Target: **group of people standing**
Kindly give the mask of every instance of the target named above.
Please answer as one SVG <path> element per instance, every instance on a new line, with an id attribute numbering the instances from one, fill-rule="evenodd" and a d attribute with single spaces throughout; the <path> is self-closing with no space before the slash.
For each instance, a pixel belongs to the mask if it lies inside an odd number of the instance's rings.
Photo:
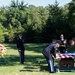
<path id="1" fill-rule="evenodd" d="M 54 58 L 56 58 L 56 52 L 58 49 L 60 53 L 67 53 L 68 48 L 67 47 L 67 41 L 68 40 L 64 39 L 64 35 L 62 34 L 61 33 L 60 38 L 59 40 L 52 40 L 52 43 L 51 43 L 45 47 L 42 53 L 43 53 L 44 57 L 45 57 L 48 64 L 48 66 L 49 72 L 54 73 L 55 72 L 54 63 Z M 18 50 L 20 57 L 20 63 L 23 64 L 24 64 L 24 53 L 25 49 L 24 45 L 24 41 L 21 34 L 18 36 L 18 37 L 16 42 Z M 75 45 L 75 41 L 73 40 L 71 40 L 70 43 L 70 45 L 74 46 Z"/>
<path id="2" fill-rule="evenodd" d="M 61 54 L 63 53 L 67 53 L 68 50 L 67 45 L 67 41 L 68 40 L 64 39 L 64 35 L 62 34 L 61 33 L 60 38 L 59 40 L 53 40 L 52 43 L 51 42 L 48 46 L 44 48 L 43 52 L 42 52 L 44 56 L 45 57 L 48 64 L 48 66 L 49 72 L 54 73 L 55 72 L 54 63 L 54 58 L 56 58 L 56 52 L 58 49 Z M 72 41 L 71 40 L 71 42 L 72 42 Z"/>

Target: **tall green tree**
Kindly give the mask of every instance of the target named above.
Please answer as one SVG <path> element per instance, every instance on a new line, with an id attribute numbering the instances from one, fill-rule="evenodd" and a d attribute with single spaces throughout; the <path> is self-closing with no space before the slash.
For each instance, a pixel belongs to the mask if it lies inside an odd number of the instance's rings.
<path id="1" fill-rule="evenodd" d="M 4 33 L 6 30 L 2 25 L 0 22 L 0 41 L 1 43 L 5 41 L 4 34 Z"/>
<path id="2" fill-rule="evenodd" d="M 68 15 L 68 19 L 69 25 L 71 29 L 71 35 L 69 36 L 75 37 L 75 0 L 73 0 L 67 5 L 69 5 L 68 9 L 69 11 Z"/>
<path id="3" fill-rule="evenodd" d="M 8 32 L 8 40 L 9 42 L 13 42 L 14 40 L 15 35 L 14 34 L 14 29 L 11 24 L 10 24 L 8 28 L 9 29 Z"/>

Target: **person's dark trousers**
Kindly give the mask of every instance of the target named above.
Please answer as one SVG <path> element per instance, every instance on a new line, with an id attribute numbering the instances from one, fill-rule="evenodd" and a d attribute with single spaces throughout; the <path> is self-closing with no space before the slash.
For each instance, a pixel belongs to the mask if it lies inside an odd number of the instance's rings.
<path id="1" fill-rule="evenodd" d="M 21 50 L 21 60 L 20 61 L 22 65 L 24 62 L 24 50 Z"/>
<path id="2" fill-rule="evenodd" d="M 50 67 L 49 58 L 48 57 L 44 55 L 44 56 L 46 59 L 48 65 L 48 69 L 50 73 Z"/>
<path id="3" fill-rule="evenodd" d="M 19 50 L 20 58 L 20 63 L 23 64 L 24 64 L 24 50 Z"/>

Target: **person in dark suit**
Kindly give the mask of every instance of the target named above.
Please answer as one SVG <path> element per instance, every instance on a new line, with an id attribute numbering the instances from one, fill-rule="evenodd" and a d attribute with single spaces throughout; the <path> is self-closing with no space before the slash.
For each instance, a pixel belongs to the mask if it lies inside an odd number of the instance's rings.
<path id="1" fill-rule="evenodd" d="M 67 41 L 68 40 L 64 39 L 64 35 L 62 33 L 60 36 L 60 40 L 61 44 L 59 49 L 60 51 L 60 53 L 66 53 L 67 51 Z"/>
<path id="2" fill-rule="evenodd" d="M 19 35 L 16 42 L 17 44 L 18 51 L 20 55 L 20 63 L 23 64 L 24 64 L 24 49 L 25 51 L 24 45 L 24 41 L 21 34 L 19 34 Z"/>
<path id="3" fill-rule="evenodd" d="M 60 41 L 55 42 L 54 40 L 53 42 L 48 45 L 48 46 L 44 48 L 43 52 L 42 52 L 45 57 L 48 64 L 49 72 L 55 73 L 53 72 L 55 72 L 54 67 L 54 58 L 56 58 L 56 49 L 60 47 Z"/>

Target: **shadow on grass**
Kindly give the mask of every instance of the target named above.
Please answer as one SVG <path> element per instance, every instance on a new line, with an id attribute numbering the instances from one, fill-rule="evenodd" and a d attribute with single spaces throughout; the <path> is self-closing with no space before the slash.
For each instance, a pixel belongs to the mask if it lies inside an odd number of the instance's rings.
<path id="1" fill-rule="evenodd" d="M 17 50 L 16 44 L 4 44 L 4 46 L 8 49 L 6 50 L 11 49 Z"/>
<path id="2" fill-rule="evenodd" d="M 26 72 L 24 71 L 28 72 L 26 71 L 31 72 L 39 72 L 39 71 L 43 72 L 46 71 L 44 72 L 48 71 L 48 66 L 44 65 L 46 64 L 40 63 L 42 64 L 35 63 L 33 64 L 25 64 L 24 68 L 19 71 L 22 72 Z"/>
<path id="3" fill-rule="evenodd" d="M 34 44 L 36 43 L 31 43 L 29 44 L 24 44 L 25 48 L 25 50 L 29 51 L 33 51 L 38 53 L 42 53 L 43 50 L 47 44 L 43 43 L 44 44 L 38 43 Z M 16 44 L 4 44 L 4 46 L 8 49 L 6 50 L 14 49 L 12 50 L 17 50 Z"/>
<path id="4" fill-rule="evenodd" d="M 14 55 L 9 55 L 11 56 L 6 55 L 5 57 L 0 57 L 0 66 L 10 66 L 11 65 L 12 66 L 17 65 L 19 61 L 19 57 Z"/>
<path id="5" fill-rule="evenodd" d="M 45 71 L 48 71 L 47 63 L 43 55 L 34 55 L 30 54 L 32 55 L 25 55 L 25 61 L 23 69 L 20 70 L 20 72 L 26 71 L 31 72 Z M 20 65 L 19 62 L 20 64 L 19 55 L 13 55 L 15 54 L 11 55 L 6 55 L 5 58 L 0 57 L 0 66 L 11 66 Z M 27 51 L 34 51 L 36 53 L 42 53 L 42 51 L 46 45 L 47 44 L 26 44 L 25 47 Z M 5 44 L 5 45 L 8 50 L 16 50 L 17 49 L 15 44 Z M 74 49 L 73 47 L 73 49 L 72 52 Z M 72 49 L 72 48 L 71 47 L 71 49 Z M 13 51 L 13 52 L 14 52 L 15 51 Z M 55 62 L 56 62 L 56 61 L 55 60 Z"/>
<path id="6" fill-rule="evenodd" d="M 46 65 L 46 59 L 45 61 L 43 56 L 37 56 L 39 55 L 34 56 L 30 55 L 31 56 L 26 55 L 26 59 L 24 68 L 21 70 L 20 71 L 20 72 L 24 71 L 33 72 L 44 71 L 48 71 L 48 67 Z"/>
<path id="7" fill-rule="evenodd" d="M 43 50 L 46 45 L 47 44 L 26 44 L 25 48 L 26 48 L 27 51 L 33 51 L 38 53 L 42 53 Z"/>
<path id="8" fill-rule="evenodd" d="M 21 71 L 20 69 L 20 72 L 25 71 L 32 72 L 35 71 L 33 72 L 40 71 L 47 71 L 48 70 L 46 64 L 47 64 L 45 59 L 43 55 L 25 55 L 25 60 L 24 67 Z M 20 65 L 19 62 L 20 64 L 19 55 L 13 55 L 15 54 L 11 55 L 6 55 L 5 58 L 0 57 L 0 66 L 11 66 Z M 47 45 L 45 44 L 26 44 L 25 47 L 26 50 L 29 51 L 34 51 L 36 53 L 42 53 L 43 48 Z M 5 46 L 8 50 L 16 50 L 17 49 L 15 44 L 5 44 Z M 13 51 L 13 52 L 14 52 L 15 51 Z"/>
<path id="9" fill-rule="evenodd" d="M 15 55 L 7 55 L 4 57 L 0 57 L 0 66 L 8 66 L 12 65 L 11 66 L 15 65 L 19 65 L 17 64 L 21 61 L 20 60 L 19 56 Z M 41 63 L 45 64 L 46 63 L 43 56 L 41 55 L 38 56 L 38 55 L 33 56 L 35 55 L 25 55 L 25 67 L 27 65 L 28 66 L 29 65 L 36 64 L 36 66 L 40 64 Z"/>
<path id="10" fill-rule="evenodd" d="M 28 72 L 26 71 L 31 72 L 39 72 L 39 71 L 43 72 L 46 71 L 44 72 L 48 71 L 48 67 L 46 66 L 41 65 L 37 65 L 33 64 L 35 65 L 28 65 L 27 67 L 25 66 L 24 68 L 19 71 L 22 72 L 26 72 L 24 71 Z"/>
<path id="11" fill-rule="evenodd" d="M 46 62 L 43 58 L 43 56 L 36 56 L 38 55 L 34 56 L 30 55 L 31 56 L 26 55 L 25 58 L 25 63 L 23 65 L 24 65 L 23 69 L 20 70 L 20 72 L 26 71 L 31 72 L 35 72 L 44 71 L 48 71 L 48 69 L 46 65 L 45 66 Z M 10 56 L 6 56 L 6 58 L 0 58 L 0 66 L 12 66 L 21 65 L 20 63 L 19 65 L 19 56 L 11 55 Z M 39 63 L 39 61 L 40 61 L 40 62 Z"/>
<path id="12" fill-rule="evenodd" d="M 41 53 L 41 52 L 46 45 L 47 44 L 39 44 L 41 43 L 37 44 L 31 43 L 33 44 L 29 43 L 31 44 L 24 44 L 26 50 L 28 51 L 32 51 L 36 52 Z M 4 46 L 8 49 L 12 49 L 17 50 L 16 44 L 4 44 Z"/>
<path id="13" fill-rule="evenodd" d="M 70 53 L 75 52 L 75 46 L 68 46 L 68 52 Z"/>
<path id="14" fill-rule="evenodd" d="M 25 58 L 25 63 L 23 65 L 24 65 L 23 69 L 20 70 L 20 72 L 26 71 L 31 72 L 45 71 L 48 71 L 46 64 L 46 62 L 43 58 L 43 56 L 42 56 L 35 55 L 37 56 L 28 55 L 30 56 L 26 55 Z M 20 63 L 19 65 L 19 56 L 11 55 L 9 56 L 4 57 L 6 58 L 1 58 L 0 56 L 0 66 L 12 66 L 21 65 Z"/>

